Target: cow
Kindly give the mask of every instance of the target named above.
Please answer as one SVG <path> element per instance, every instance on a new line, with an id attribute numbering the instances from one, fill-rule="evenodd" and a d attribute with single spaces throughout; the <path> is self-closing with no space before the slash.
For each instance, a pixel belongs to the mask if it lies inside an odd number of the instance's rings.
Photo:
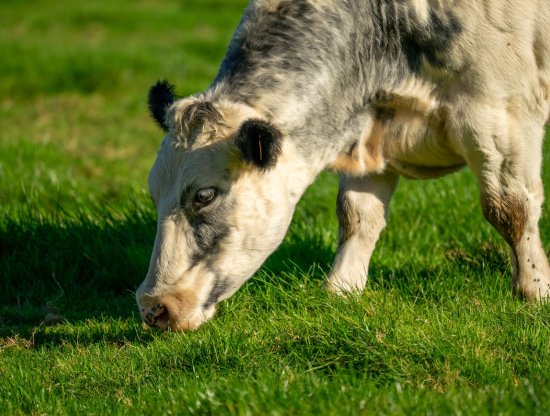
<path id="1" fill-rule="evenodd" d="M 232 296 L 282 242 L 299 198 L 323 169 L 339 173 L 337 212 L 339 223 L 338 250 L 325 284 L 329 291 L 342 294 L 364 290 L 371 253 L 385 225 L 390 201 L 400 176 L 422 179 L 439 177 L 468 166 L 477 179 L 483 214 L 510 246 L 513 269 L 511 290 L 530 301 L 550 298 L 550 267 L 542 245 L 538 225 L 543 199 L 541 176 L 543 131 L 550 118 L 550 2 L 541 0 L 253 0 L 248 4 L 216 77 L 207 90 L 186 98 L 176 98 L 173 85 L 161 80 L 149 90 L 149 109 L 166 134 L 149 177 L 149 188 L 158 212 L 157 233 L 147 276 L 135 294 L 143 320 L 149 326 L 178 331 L 194 329 L 212 317 L 219 302 Z"/>

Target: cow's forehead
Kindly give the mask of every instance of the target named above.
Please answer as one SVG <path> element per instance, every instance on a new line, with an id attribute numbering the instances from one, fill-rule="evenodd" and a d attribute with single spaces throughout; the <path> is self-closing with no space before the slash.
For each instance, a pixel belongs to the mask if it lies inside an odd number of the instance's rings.
<path id="1" fill-rule="evenodd" d="M 177 192 L 187 188 L 196 189 L 204 187 L 217 186 L 228 187 L 229 183 L 243 166 L 238 150 L 230 140 L 219 140 L 209 144 L 185 149 L 177 145 L 173 138 L 167 137 L 163 143 L 149 177 L 149 184 L 151 193 Z"/>
<path id="2" fill-rule="evenodd" d="M 235 177 L 242 165 L 240 156 L 236 147 L 230 141 L 219 141 L 208 145 L 197 148 L 193 148 L 185 151 L 182 159 L 181 174 L 182 186 L 198 188 L 212 186 L 220 186 Z"/>

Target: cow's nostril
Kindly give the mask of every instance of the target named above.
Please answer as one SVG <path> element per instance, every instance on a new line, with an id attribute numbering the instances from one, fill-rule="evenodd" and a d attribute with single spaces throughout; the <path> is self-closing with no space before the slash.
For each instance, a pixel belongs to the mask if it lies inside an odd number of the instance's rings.
<path id="1" fill-rule="evenodd" d="M 160 304 L 153 307 L 147 309 L 141 308 L 142 315 L 144 322 L 148 325 L 152 327 L 157 327 L 161 329 L 167 329 L 169 321 L 169 314 L 167 308 Z"/>

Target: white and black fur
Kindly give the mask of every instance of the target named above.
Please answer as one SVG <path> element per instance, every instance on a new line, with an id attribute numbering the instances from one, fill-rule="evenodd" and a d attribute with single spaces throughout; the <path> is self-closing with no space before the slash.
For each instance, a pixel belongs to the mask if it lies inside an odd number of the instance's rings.
<path id="1" fill-rule="evenodd" d="M 537 0 L 370 0 L 252 0 L 245 12 L 215 79 L 206 92 L 176 100 L 173 87 L 164 81 L 151 88 L 148 105 L 155 119 L 168 132 L 150 176 L 150 189 L 158 208 L 159 226 L 148 275 L 138 290 L 137 300 L 145 320 L 151 325 L 178 330 L 195 328 L 214 314 L 215 304 L 235 292 L 255 271 L 282 240 L 299 197 L 322 169 L 331 169 L 341 174 L 338 199 L 339 247 L 326 287 L 337 293 L 364 289 L 372 249 L 385 225 L 390 199 L 401 175 L 417 179 L 439 177 L 469 165 L 479 182 L 481 206 L 487 219 L 509 243 L 514 267 L 512 286 L 515 292 L 531 300 L 550 297 L 550 270 L 537 228 L 544 194 L 540 177 L 543 130 L 550 117 L 550 3 Z M 216 195 L 207 207 L 192 204 L 200 195 Z"/>

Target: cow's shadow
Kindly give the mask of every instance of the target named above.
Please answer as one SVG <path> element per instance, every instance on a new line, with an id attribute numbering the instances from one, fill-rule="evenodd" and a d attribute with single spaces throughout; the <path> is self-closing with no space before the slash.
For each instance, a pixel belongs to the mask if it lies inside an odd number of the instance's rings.
<path id="1" fill-rule="evenodd" d="M 135 319 L 135 303 L 132 293 L 143 278 L 148 266 L 150 253 L 155 234 L 156 224 L 150 211 L 137 208 L 118 217 L 105 218 L 83 215 L 59 223 L 53 218 L 38 218 L 30 212 L 26 219 L 4 219 L 0 231 L 0 292 L 2 296 L 0 307 L 0 339 L 13 339 L 16 335 L 37 339 L 45 325 L 107 318 L 116 319 Z"/>

